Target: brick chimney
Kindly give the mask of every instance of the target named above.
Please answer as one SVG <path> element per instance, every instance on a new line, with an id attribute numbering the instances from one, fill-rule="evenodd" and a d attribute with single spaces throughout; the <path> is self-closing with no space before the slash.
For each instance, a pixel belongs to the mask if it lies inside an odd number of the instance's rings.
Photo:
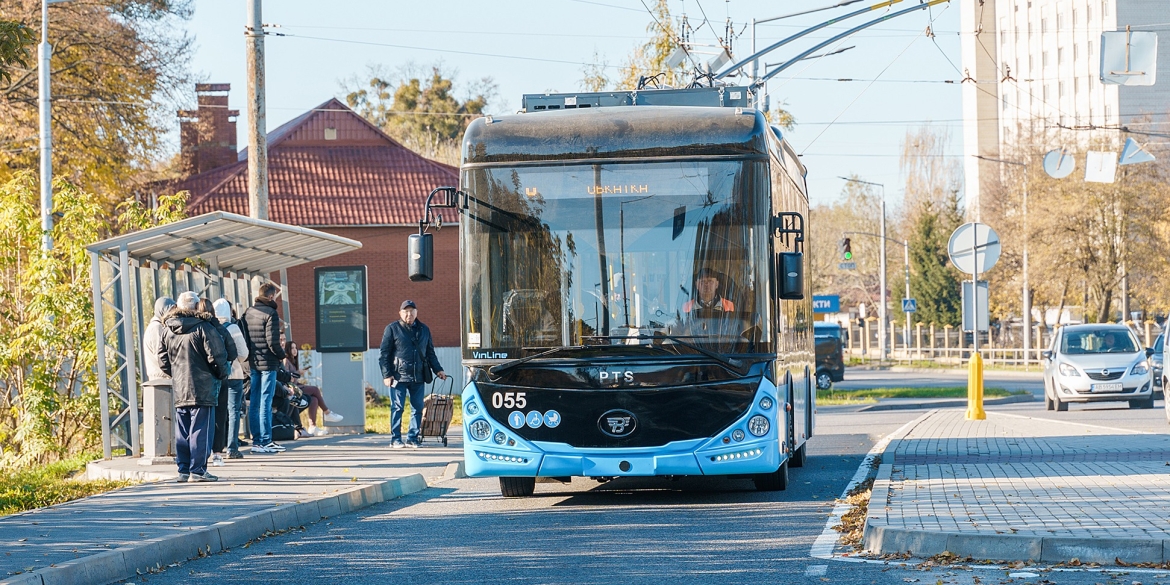
<path id="1" fill-rule="evenodd" d="M 196 93 L 198 106 L 197 110 L 182 110 L 178 113 L 181 129 L 180 169 L 184 176 L 190 176 L 233 163 L 237 161 L 236 121 L 240 111 L 228 109 L 228 95 L 230 84 L 221 83 L 217 84 L 196 84 Z"/>

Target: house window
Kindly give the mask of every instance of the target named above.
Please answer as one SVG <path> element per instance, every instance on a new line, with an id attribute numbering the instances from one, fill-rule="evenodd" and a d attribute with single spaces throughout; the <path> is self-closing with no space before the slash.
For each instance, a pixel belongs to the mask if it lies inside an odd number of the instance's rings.
<path id="1" fill-rule="evenodd" d="M 1063 64 L 1063 48 L 1058 48 L 1057 53 L 1057 64 L 1058 66 Z"/>
<path id="2" fill-rule="evenodd" d="M 1073 52 L 1073 58 L 1075 62 L 1079 57 L 1079 44 L 1074 43 Z"/>
<path id="3" fill-rule="evenodd" d="M 1041 21 L 1041 32 L 1043 33 L 1047 33 L 1048 31 L 1048 19 L 1046 18 L 1042 18 Z"/>
<path id="4" fill-rule="evenodd" d="M 1033 67 L 1033 61 L 1034 63 L 1033 56 L 1029 53 L 1028 60 L 1028 65 L 1029 71 L 1032 71 Z"/>
<path id="5" fill-rule="evenodd" d="M 1043 51 L 1042 54 L 1042 66 L 1044 67 L 1048 67 L 1049 63 L 1048 51 Z"/>
<path id="6" fill-rule="evenodd" d="M 1077 10 L 1074 8 L 1072 11 L 1072 25 L 1074 28 L 1077 26 L 1078 20 L 1077 16 L 1078 18 Z"/>
<path id="7" fill-rule="evenodd" d="M 1065 97 L 1065 82 L 1062 81 L 1058 83 L 1058 95 L 1061 99 Z"/>
<path id="8" fill-rule="evenodd" d="M 1045 84 L 1043 88 L 1043 101 L 1048 102 L 1050 98 L 1050 92 L 1049 85 Z"/>

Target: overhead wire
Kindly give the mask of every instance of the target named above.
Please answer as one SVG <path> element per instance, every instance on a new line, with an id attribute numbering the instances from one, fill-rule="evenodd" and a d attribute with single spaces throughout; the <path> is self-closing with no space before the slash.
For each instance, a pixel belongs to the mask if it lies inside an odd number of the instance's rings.
<path id="1" fill-rule="evenodd" d="M 586 66 L 597 65 L 592 63 L 534 57 L 488 53 L 476 51 L 464 51 L 452 49 L 445 49 L 404 45 L 345 39 L 310 36 L 292 33 L 282 33 L 277 36 L 360 45 L 427 51 L 464 55 L 481 56 L 530 61 Z M 616 66 L 600 65 L 604 68 L 619 68 Z"/>
<path id="2" fill-rule="evenodd" d="M 915 42 L 919 39 L 915 38 L 888 64 L 879 72 L 874 81 L 872 81 L 855 96 L 853 100 L 843 108 L 829 125 L 827 125 L 802 149 L 801 154 L 805 152 L 823 136 L 826 131 L 860 99 L 878 79 L 906 53 Z"/>

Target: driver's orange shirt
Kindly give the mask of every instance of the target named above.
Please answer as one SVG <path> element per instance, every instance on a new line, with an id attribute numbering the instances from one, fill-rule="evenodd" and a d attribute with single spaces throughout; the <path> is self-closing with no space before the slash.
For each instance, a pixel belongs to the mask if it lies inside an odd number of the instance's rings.
<path id="1" fill-rule="evenodd" d="M 733 302 L 725 298 L 720 300 L 720 308 L 724 311 L 734 311 L 735 309 Z M 690 299 L 683 305 L 683 313 L 689 313 L 695 308 L 695 299 Z"/>

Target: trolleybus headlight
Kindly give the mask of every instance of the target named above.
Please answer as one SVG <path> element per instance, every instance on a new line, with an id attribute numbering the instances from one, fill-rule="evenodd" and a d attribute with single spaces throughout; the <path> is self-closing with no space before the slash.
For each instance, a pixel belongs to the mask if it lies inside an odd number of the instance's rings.
<path id="1" fill-rule="evenodd" d="M 768 419 L 761 415 L 756 415 L 751 418 L 748 423 L 748 429 L 754 436 L 761 437 L 768 433 L 770 426 Z"/>
<path id="2" fill-rule="evenodd" d="M 744 440 L 745 434 L 743 430 L 739 429 L 735 429 L 732 433 L 732 437 L 735 441 L 739 442 Z"/>
<path id="3" fill-rule="evenodd" d="M 763 410 L 770 410 L 774 404 L 772 398 L 765 396 L 760 400 L 759 404 L 759 408 Z"/>
<path id="4" fill-rule="evenodd" d="M 480 441 L 484 441 L 487 440 L 491 433 L 491 427 L 489 423 L 482 419 L 480 419 L 473 422 L 469 427 L 469 431 L 473 438 Z"/>
<path id="5" fill-rule="evenodd" d="M 466 409 L 469 415 L 475 415 L 479 413 L 479 407 L 476 402 L 472 401 L 466 405 Z"/>
<path id="6" fill-rule="evenodd" d="M 501 432 L 497 431 L 493 436 L 493 442 L 499 445 L 503 445 L 506 441 L 506 436 Z"/>

